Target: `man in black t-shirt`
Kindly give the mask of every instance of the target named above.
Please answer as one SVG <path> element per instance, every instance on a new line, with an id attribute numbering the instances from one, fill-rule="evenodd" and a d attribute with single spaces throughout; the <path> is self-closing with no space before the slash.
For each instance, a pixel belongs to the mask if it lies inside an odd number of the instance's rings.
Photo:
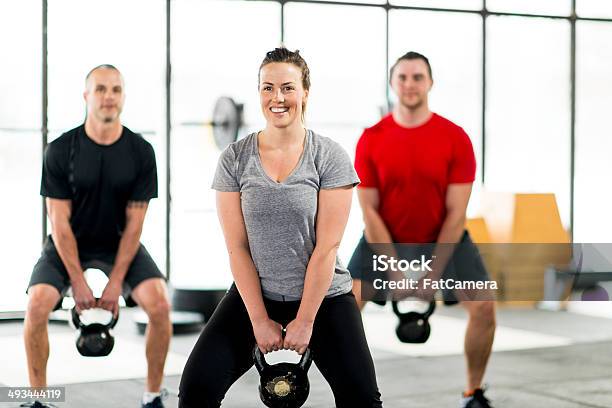
<path id="1" fill-rule="evenodd" d="M 84 124 L 65 133 L 48 145 L 44 158 L 41 186 L 41 195 L 45 196 L 52 232 L 45 244 L 40 258 L 34 268 L 28 288 L 29 302 L 24 326 L 24 334 L 30 383 L 34 387 L 46 387 L 46 365 L 49 353 L 47 329 L 48 316 L 70 287 L 78 310 L 100 307 L 117 314 L 119 296 L 131 297 L 150 317 L 146 335 L 147 381 L 142 407 L 151 408 L 163 407 L 160 394 L 163 371 L 172 329 L 169 317 L 170 309 L 165 279 L 144 247 L 139 241 L 149 200 L 158 196 L 155 155 L 152 146 L 144 139 L 121 124 L 120 115 L 124 103 L 123 79 L 119 71 L 111 65 L 102 65 L 95 68 L 87 75 L 84 96 L 87 106 L 87 116 Z M 110 277 L 100 299 L 96 300 L 84 277 L 84 270 L 91 267 L 103 270 Z"/>

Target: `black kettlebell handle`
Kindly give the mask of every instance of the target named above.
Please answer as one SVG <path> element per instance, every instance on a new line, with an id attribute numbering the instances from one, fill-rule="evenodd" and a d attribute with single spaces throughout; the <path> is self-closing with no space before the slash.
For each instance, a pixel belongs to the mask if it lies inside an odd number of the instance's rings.
<path id="1" fill-rule="evenodd" d="M 270 366 L 266 361 L 264 356 L 256 343 L 254 348 L 253 355 L 255 365 L 257 369 L 260 374 Z M 298 365 L 304 372 L 307 372 L 312 362 L 312 357 L 310 348 L 307 348 L 302 356 Z"/>
<path id="2" fill-rule="evenodd" d="M 312 357 L 310 348 L 309 349 L 308 347 L 302 356 L 299 363 L 300 368 L 306 373 L 309 369 L 312 362 Z"/>
<path id="3" fill-rule="evenodd" d="M 429 304 L 427 311 L 423 313 L 423 318 L 427 319 L 432 315 L 435 310 L 436 306 L 436 304 L 435 300 L 431 300 Z M 407 314 L 411 312 L 404 313 L 400 312 L 398 306 L 398 302 L 396 301 L 392 301 L 392 306 L 394 314 L 400 318 L 407 315 Z"/>
<path id="4" fill-rule="evenodd" d="M 267 363 L 263 354 L 260 350 L 257 344 L 256 344 L 254 348 L 253 355 L 254 361 L 256 368 L 260 374 L 266 369 L 269 367 L 268 363 Z"/>
<path id="5" fill-rule="evenodd" d="M 76 309 L 76 304 L 71 310 L 71 314 L 72 322 L 75 328 L 79 329 L 83 327 L 85 327 L 84 326 L 80 319 L 80 316 Z M 118 311 L 116 316 L 113 314 L 110 322 L 105 325 L 108 329 L 110 329 L 114 328 L 118 321 L 119 316 L 119 312 Z M 96 301 L 100 299 L 95 297 Z"/>

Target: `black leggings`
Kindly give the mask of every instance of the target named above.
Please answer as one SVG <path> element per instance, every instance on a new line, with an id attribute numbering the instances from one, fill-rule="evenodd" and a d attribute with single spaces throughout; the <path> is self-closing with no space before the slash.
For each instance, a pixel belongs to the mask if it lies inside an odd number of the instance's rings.
<path id="1" fill-rule="evenodd" d="M 205 408 L 219 407 L 229 387 L 253 365 L 252 352 L 256 342 L 247 312 L 239 292 L 233 285 L 220 303 L 199 338 L 186 363 L 179 387 L 179 408 Z M 324 299 L 315 319 L 310 345 L 314 362 L 330 385 L 338 408 L 377 408 L 382 406 L 373 363 L 365 336 L 360 313 L 352 293 Z M 283 302 L 273 301 L 263 298 L 269 318 L 285 326 L 296 317 L 300 301 Z M 258 398 L 257 389 L 253 388 L 253 397 Z"/>

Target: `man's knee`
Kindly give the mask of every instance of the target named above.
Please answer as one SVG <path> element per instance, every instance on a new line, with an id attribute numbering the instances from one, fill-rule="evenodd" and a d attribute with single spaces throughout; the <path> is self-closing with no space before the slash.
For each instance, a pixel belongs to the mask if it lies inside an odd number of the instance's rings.
<path id="1" fill-rule="evenodd" d="M 152 323 L 162 323 L 168 321 L 170 316 L 171 306 L 166 293 L 164 284 L 164 288 L 151 288 L 151 290 L 143 291 L 140 295 L 140 305 L 147 315 Z"/>
<path id="2" fill-rule="evenodd" d="M 145 309 L 150 321 L 155 324 L 156 323 L 161 323 L 165 322 L 169 320 L 170 312 L 171 307 L 168 301 L 165 297 L 160 297 L 157 302 L 148 305 Z"/>
<path id="3" fill-rule="evenodd" d="M 132 297 L 145 312 L 152 323 L 168 321 L 171 308 L 167 292 L 167 287 L 162 279 L 147 279 L 138 285 L 132 292 Z"/>
<path id="4" fill-rule="evenodd" d="M 473 302 L 466 302 L 466 305 L 471 318 L 480 325 L 488 327 L 495 327 L 496 323 L 495 308 L 495 301 L 475 301 Z"/>
<path id="5" fill-rule="evenodd" d="M 28 292 L 29 298 L 26 314 L 27 320 L 34 324 L 44 324 L 46 323 L 51 312 L 60 300 L 61 296 L 55 287 L 47 284 L 36 284 L 29 288 Z"/>

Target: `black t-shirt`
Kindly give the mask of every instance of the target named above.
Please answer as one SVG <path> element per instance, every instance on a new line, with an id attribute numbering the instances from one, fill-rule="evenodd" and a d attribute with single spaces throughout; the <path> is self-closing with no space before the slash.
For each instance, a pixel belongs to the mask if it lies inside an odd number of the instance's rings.
<path id="1" fill-rule="evenodd" d="M 44 157 L 41 186 L 41 195 L 49 198 L 68 199 L 72 200 L 72 212 L 70 223 L 77 241 L 79 251 L 92 252 L 116 251 L 126 221 L 125 214 L 128 201 L 147 201 L 157 196 L 157 175 L 154 151 L 150 143 L 124 126 L 121 137 L 111 145 L 99 145 L 87 136 L 83 125 L 65 133 L 48 145 Z"/>

